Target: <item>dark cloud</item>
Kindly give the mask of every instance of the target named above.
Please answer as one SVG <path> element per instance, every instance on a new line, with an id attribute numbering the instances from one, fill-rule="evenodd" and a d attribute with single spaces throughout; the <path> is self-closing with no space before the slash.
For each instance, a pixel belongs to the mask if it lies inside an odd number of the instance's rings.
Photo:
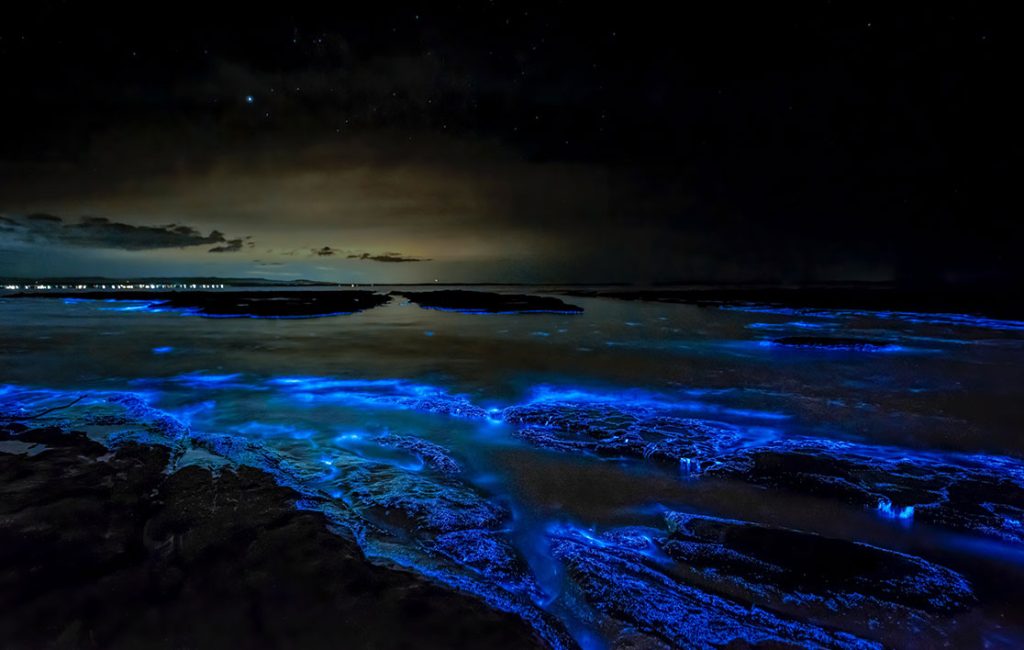
<path id="1" fill-rule="evenodd" d="M 346 259 L 354 260 L 371 261 L 390 263 L 419 262 L 430 261 L 430 258 L 420 258 L 403 255 L 395 252 L 387 252 L 378 254 L 350 252 L 345 255 Z M 347 252 L 328 246 L 325 246 L 311 251 L 311 255 L 323 257 L 339 255 Z"/>
<path id="2" fill-rule="evenodd" d="M 374 255 L 365 252 L 360 254 L 348 254 L 347 259 L 353 259 L 391 263 L 417 262 L 430 261 L 429 258 L 420 258 L 405 256 L 399 253 L 389 252 Z"/>
<path id="3" fill-rule="evenodd" d="M 206 235 L 191 226 L 173 224 L 158 226 L 135 225 L 113 221 L 103 217 L 81 217 L 77 223 L 63 221 L 62 217 L 46 214 L 32 214 L 25 216 L 3 216 L 3 231 L 15 239 L 28 243 L 41 243 L 90 248 L 104 248 L 134 251 L 190 247 L 202 245 L 219 244 L 212 252 L 241 250 L 242 239 L 227 240 L 222 232 L 215 230 Z"/>
<path id="4" fill-rule="evenodd" d="M 16 49 L 1 55 L 0 211 L 127 215 L 158 223 L 177 218 L 254 234 L 284 260 L 416 261 L 414 257 L 361 251 L 416 250 L 434 263 L 365 265 L 367 275 L 438 275 L 435 265 L 469 281 L 494 280 L 492 265 L 512 266 L 538 281 L 811 281 L 835 279 L 942 278 L 951 273 L 1024 272 L 1018 243 L 1024 235 L 1024 220 L 1008 218 L 1006 206 L 1015 204 L 1012 147 L 996 146 L 1015 122 L 1010 48 L 1015 41 L 988 11 L 891 11 L 872 28 L 859 10 L 829 2 L 783 12 L 769 2 L 746 8 L 743 19 L 715 3 L 688 3 L 684 20 L 652 20 L 650 11 L 534 5 L 512 13 L 503 3 L 476 3 L 459 11 L 396 10 L 386 4 L 335 3 L 330 10 L 293 7 L 286 14 L 250 12 L 241 26 L 234 8 L 187 1 L 158 21 L 144 20 L 145 6 L 101 3 L 14 3 L 31 17 L 17 23 Z M 117 233 L 113 224 L 68 226 L 45 217 L 0 220 L 0 238 L 133 249 L 186 246 L 232 250 L 226 236 L 178 226 Z M 310 246 L 315 241 L 342 241 L 352 250 Z M 224 265 L 246 261 L 237 256 L 203 256 Z M 54 261 L 38 256 L 37 272 L 49 272 Z M 4 33 L 0 49 L 15 47 Z"/>
<path id="5" fill-rule="evenodd" d="M 213 247 L 207 252 L 214 253 L 238 252 L 243 248 L 243 239 L 237 239 L 227 240 L 224 244 Z"/>

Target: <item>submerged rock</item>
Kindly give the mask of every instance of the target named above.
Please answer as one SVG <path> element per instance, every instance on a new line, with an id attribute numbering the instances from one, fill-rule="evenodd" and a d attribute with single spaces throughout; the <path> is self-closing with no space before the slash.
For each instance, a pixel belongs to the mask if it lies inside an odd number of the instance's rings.
<path id="1" fill-rule="evenodd" d="M 915 520 L 992 536 L 1016 543 L 1024 543 L 1024 461 L 998 456 L 929 452 L 808 437 L 765 440 L 747 430 L 709 421 L 665 415 L 663 410 L 635 406 L 621 407 L 613 404 L 569 401 L 543 401 L 505 408 L 502 419 L 517 426 L 516 435 L 535 445 L 559 451 L 615 458 L 646 458 L 677 465 L 686 476 L 717 476 L 834 499 L 877 511 L 880 516 L 905 520 Z"/>
<path id="2" fill-rule="evenodd" d="M 486 410 L 471 403 L 465 397 L 443 394 L 415 396 L 393 396 L 383 397 L 378 400 L 378 404 L 388 404 L 394 407 L 468 419 L 484 419 L 488 415 Z"/>
<path id="3" fill-rule="evenodd" d="M 401 380 L 379 380 L 339 379 L 327 377 L 277 377 L 267 382 L 271 387 L 288 392 L 301 401 L 316 401 L 355 406 L 368 406 L 418 411 L 468 419 L 484 419 L 489 415 L 486 410 L 473 404 L 465 395 L 451 394 L 434 386 L 418 384 Z"/>
<path id="4" fill-rule="evenodd" d="M 969 584 L 958 573 L 916 557 L 861 543 L 824 537 L 806 532 L 708 516 L 671 512 L 666 517 L 669 535 L 658 540 L 658 547 L 676 562 L 687 582 L 804 618 L 812 618 L 865 635 L 884 625 L 889 635 L 902 635 L 904 643 L 915 641 L 913 636 L 928 630 L 928 617 L 941 617 L 967 609 L 975 601 Z"/>
<path id="5" fill-rule="evenodd" d="M 584 312 L 582 308 L 566 303 L 559 299 L 551 296 L 544 296 L 460 290 L 440 290 L 415 292 L 405 291 L 393 292 L 424 308 L 469 313 L 509 314 L 514 313 L 547 313 L 576 314 Z"/>
<path id="6" fill-rule="evenodd" d="M 463 566 L 470 567 L 508 591 L 524 595 L 534 602 L 539 602 L 544 596 L 541 589 L 517 552 L 504 538 L 492 531 L 482 530 L 461 530 L 439 535 L 432 541 L 432 548 Z"/>
<path id="7" fill-rule="evenodd" d="M 656 561 L 640 551 L 615 543 L 614 538 L 596 538 L 571 529 L 561 529 L 551 532 L 552 553 L 565 565 L 568 575 L 580 590 L 586 602 L 605 618 L 602 624 L 618 637 L 617 647 L 660 641 L 677 647 L 704 648 L 761 646 L 803 648 L 838 648 L 859 649 L 881 647 L 876 644 L 842 632 L 835 632 L 810 624 L 786 618 L 709 593 L 677 580 L 658 568 Z M 645 639 L 632 638 L 638 634 Z"/>
<path id="8" fill-rule="evenodd" d="M 773 338 L 766 342 L 773 345 L 817 349 L 873 351 L 899 350 L 899 346 L 885 341 L 857 338 L 841 337 L 792 336 Z"/>
<path id="9" fill-rule="evenodd" d="M 349 314 L 361 311 L 385 304 L 391 299 L 388 295 L 365 291 L 346 290 L 292 291 L 283 290 L 263 291 L 137 291 L 124 291 L 19 293 L 7 296 L 13 298 L 58 298 L 76 300 L 129 301 L 149 303 L 149 308 L 182 310 L 195 315 L 211 317 L 295 318 L 302 318 Z"/>
<path id="10" fill-rule="evenodd" d="M 372 519 L 433 534 L 470 529 L 493 529 L 505 522 L 509 515 L 507 510 L 489 501 L 464 484 L 442 478 L 429 478 L 387 465 L 379 464 L 361 463 L 344 467 L 337 478 L 335 484 L 352 506 Z"/>
<path id="11" fill-rule="evenodd" d="M 678 465 L 681 460 L 692 459 L 699 465 L 701 460 L 715 457 L 724 450 L 740 444 L 744 439 L 740 431 L 726 426 L 701 420 L 665 415 L 654 410 L 637 407 L 626 409 L 609 404 L 560 401 L 545 401 L 506 408 L 503 413 L 504 421 L 520 426 L 515 434 L 536 445 L 560 451 L 591 453 L 598 456 L 650 458 Z"/>
<path id="12" fill-rule="evenodd" d="M 440 445 L 412 436 L 402 436 L 391 433 L 386 433 L 374 437 L 374 441 L 383 446 L 409 451 L 436 470 L 446 474 L 457 474 L 462 471 L 462 467 L 452 456 L 450 451 Z"/>
<path id="13" fill-rule="evenodd" d="M 788 489 L 819 496 L 839 499 L 848 503 L 876 510 L 883 516 L 918 521 L 995 536 L 1011 542 L 1024 543 L 1024 461 L 999 456 L 931 453 L 895 448 L 809 438 L 774 441 L 764 445 L 738 450 L 719 458 L 708 474 L 736 478 L 755 484 Z"/>

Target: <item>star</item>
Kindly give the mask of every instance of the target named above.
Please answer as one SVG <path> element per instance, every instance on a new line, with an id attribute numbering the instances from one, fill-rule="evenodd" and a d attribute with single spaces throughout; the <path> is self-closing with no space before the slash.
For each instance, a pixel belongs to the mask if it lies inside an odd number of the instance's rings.
<path id="1" fill-rule="evenodd" d="M 245 98 L 246 103 L 251 104 L 255 103 L 254 102 L 254 96 L 250 95 L 246 95 Z"/>

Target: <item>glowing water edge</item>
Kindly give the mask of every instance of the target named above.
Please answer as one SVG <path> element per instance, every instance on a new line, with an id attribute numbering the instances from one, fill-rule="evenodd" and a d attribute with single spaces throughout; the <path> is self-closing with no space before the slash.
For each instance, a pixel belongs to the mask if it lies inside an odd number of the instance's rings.
<path id="1" fill-rule="evenodd" d="M 807 647 L 1013 647 L 1024 643 L 1024 369 L 1024 334 L 1018 324 L 962 316 L 766 309 L 725 309 L 576 298 L 583 314 L 480 315 L 421 309 L 398 298 L 359 314 L 302 320 L 214 319 L 108 303 L 0 299 L 0 414 L 80 430 L 112 448 L 130 440 L 170 447 L 174 469 L 193 464 L 219 468 L 249 464 L 301 495 L 294 507 L 325 512 L 336 534 L 356 540 L 370 561 L 406 568 L 524 619 L 550 647 L 718 647 L 732 644 Z M 767 340 L 808 335 L 867 339 L 884 344 L 833 349 L 764 344 Z M 2 453 L 41 453 L 37 445 L 7 441 Z"/>

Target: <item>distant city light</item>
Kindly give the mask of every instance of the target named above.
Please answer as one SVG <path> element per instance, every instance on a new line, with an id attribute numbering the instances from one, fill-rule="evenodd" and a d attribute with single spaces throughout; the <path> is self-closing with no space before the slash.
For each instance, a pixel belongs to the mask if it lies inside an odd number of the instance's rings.
<path id="1" fill-rule="evenodd" d="M 4 290 L 15 291 L 78 290 L 148 290 L 167 289 L 171 290 L 184 289 L 224 289 L 226 284 L 146 283 L 104 284 L 43 284 L 8 284 L 3 286 Z"/>

